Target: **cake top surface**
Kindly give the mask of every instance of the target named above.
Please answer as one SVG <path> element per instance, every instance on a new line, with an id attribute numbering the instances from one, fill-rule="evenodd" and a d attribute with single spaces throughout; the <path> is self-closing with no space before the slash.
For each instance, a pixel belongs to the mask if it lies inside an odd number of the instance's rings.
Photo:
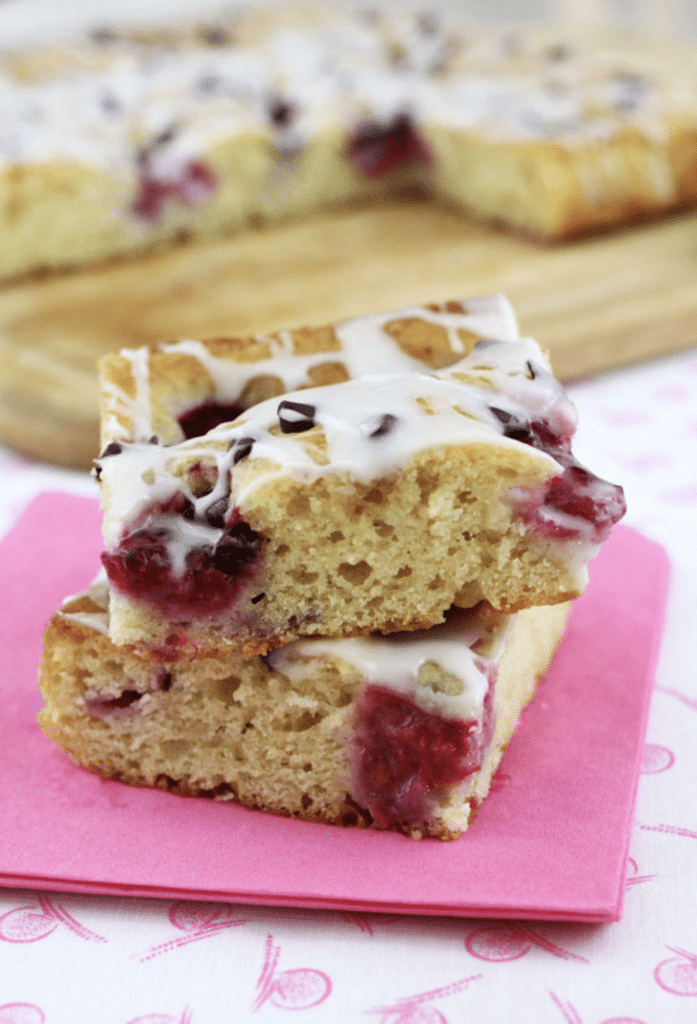
<path id="1" fill-rule="evenodd" d="M 341 357 L 344 374 L 339 383 L 286 391 L 308 369 L 307 354 L 298 352 L 298 337 L 252 339 L 252 352 L 262 360 L 241 361 L 234 340 L 223 344 L 223 357 L 214 343 L 185 342 L 165 347 L 164 357 L 180 359 L 184 349 L 209 384 L 208 398 L 232 399 L 248 373 L 278 366 L 279 388 L 274 395 L 239 412 L 234 402 L 217 408 L 232 411 L 233 419 L 219 418 L 215 427 L 173 444 L 148 433 L 153 426 L 151 360 L 159 355 L 143 348 L 118 357 L 132 370 L 127 386 L 107 388 L 107 444 L 94 466 L 102 491 L 104 541 L 110 553 L 146 527 L 173 538 L 170 555 L 175 574 L 183 571 L 188 551 L 214 546 L 239 519 L 260 525 L 275 491 L 284 508 L 293 489 L 299 493 L 322 478 L 333 479 L 332 487 L 368 487 L 401 474 L 417 460 L 437 460 L 460 448 L 455 458 L 468 480 L 487 463 L 492 466 L 515 514 L 541 537 L 583 545 L 601 543 L 626 509 L 621 488 L 603 481 L 577 463 L 570 446 L 576 427 L 576 411 L 534 339 L 519 337 L 513 314 L 504 298 L 455 301 L 363 317 L 316 331 L 309 358 Z M 273 355 L 276 343 L 289 351 L 292 342 L 294 356 Z M 497 330 L 498 338 L 479 334 L 486 329 Z M 351 379 L 347 369 L 368 371 Z M 249 357 L 248 340 L 239 342 Z"/>
<path id="2" fill-rule="evenodd" d="M 694 89 L 672 81 L 667 67 L 659 78 L 636 63 L 560 40 L 543 43 L 509 31 L 482 32 L 454 16 L 387 11 L 378 15 L 319 5 L 305 9 L 294 6 L 263 12 L 241 8 L 210 23 L 169 28 L 126 30 L 108 26 L 74 43 L 5 54 L 0 66 L 0 157 L 5 163 L 67 159 L 133 172 L 134 154 L 146 155 L 153 174 L 166 175 L 201 149 L 242 133 L 262 134 L 281 155 L 295 154 L 318 133 L 332 127 L 349 132 L 366 125 L 389 127 L 404 118 L 476 131 L 498 140 L 551 140 L 572 146 L 634 127 L 651 136 L 662 136 L 669 111 L 695 111 Z"/>
<path id="3" fill-rule="evenodd" d="M 322 369 L 331 368 L 330 382 L 375 374 L 439 369 L 460 360 L 481 338 L 513 341 L 519 338 L 515 316 L 509 303 L 502 295 L 449 301 L 362 316 L 324 327 L 283 330 L 268 335 L 201 341 L 189 339 L 150 348 L 126 349 L 102 362 L 100 376 L 103 444 L 113 441 L 147 441 L 156 433 L 166 443 L 185 438 L 176 418 L 198 399 L 226 403 L 240 402 L 241 396 L 262 397 L 272 380 L 278 394 L 325 381 L 315 379 Z M 240 412 L 253 401 L 241 403 Z"/>
<path id="4" fill-rule="evenodd" d="M 567 450 L 576 424 L 574 408 L 551 373 L 546 358 L 533 339 L 515 340 L 479 339 L 466 357 L 449 367 L 437 371 L 372 374 L 331 386 L 305 389 L 259 403 L 232 422 L 221 424 L 206 434 L 168 447 L 156 442 L 110 443 L 95 464 L 103 495 L 105 541 L 110 550 L 156 508 L 160 515 L 179 514 L 170 504 L 179 495 L 192 505 L 189 528 L 199 541 L 214 541 L 214 527 L 205 525 L 211 510 L 225 503 L 227 516 L 234 507 L 243 515 L 250 506 L 264 500 L 259 494 L 266 485 L 287 477 L 307 484 L 323 475 L 339 473 L 364 484 L 400 471 L 415 454 L 440 448 L 476 444 L 513 450 L 532 478 L 546 478 L 562 471 L 562 464 L 552 457 L 553 446 L 531 443 L 530 423 L 542 424 L 562 452 Z"/>

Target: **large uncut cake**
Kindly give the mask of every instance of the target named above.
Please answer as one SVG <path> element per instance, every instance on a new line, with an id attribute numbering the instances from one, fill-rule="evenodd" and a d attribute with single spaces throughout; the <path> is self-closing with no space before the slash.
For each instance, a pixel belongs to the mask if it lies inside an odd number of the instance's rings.
<path id="1" fill-rule="evenodd" d="M 48 268 L 75 267 L 301 214 L 416 186 L 475 217 L 548 239 L 562 239 L 694 204 L 697 199 L 697 109 L 694 86 L 665 62 L 653 67 L 560 37 L 543 40 L 511 32 L 483 32 L 451 15 L 346 9 L 342 4 L 276 6 L 260 11 L 245 5 L 199 24 L 135 30 L 107 24 L 75 41 L 0 54 L 0 225 L 0 278 Z"/>

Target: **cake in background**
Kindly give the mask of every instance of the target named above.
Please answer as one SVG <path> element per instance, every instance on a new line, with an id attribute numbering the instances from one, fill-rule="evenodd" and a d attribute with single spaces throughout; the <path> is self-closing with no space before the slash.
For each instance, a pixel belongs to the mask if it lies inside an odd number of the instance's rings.
<path id="1" fill-rule="evenodd" d="M 564 39 L 474 28 L 456 14 L 353 10 L 321 4 L 241 7 L 199 23 L 126 28 L 107 23 L 84 38 L 4 52 L 0 60 L 3 127 L 0 133 L 0 278 L 50 268 L 77 267 L 324 209 L 417 187 L 473 216 L 542 238 L 562 239 L 659 214 L 697 201 L 697 111 L 694 84 L 668 67 L 652 68 L 639 53 L 632 59 Z"/>

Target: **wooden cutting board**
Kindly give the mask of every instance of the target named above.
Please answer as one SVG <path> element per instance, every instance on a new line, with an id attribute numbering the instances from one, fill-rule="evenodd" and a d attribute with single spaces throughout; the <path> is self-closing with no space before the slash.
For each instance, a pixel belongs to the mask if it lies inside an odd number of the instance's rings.
<path id="1" fill-rule="evenodd" d="M 0 288 L 0 440 L 29 455 L 74 468 L 88 468 L 98 448 L 96 361 L 103 353 L 119 348 L 187 337 L 202 338 L 309 324 L 425 301 L 504 292 L 513 301 L 523 333 L 531 335 L 550 350 L 557 375 L 567 381 L 697 344 L 697 213 L 561 246 L 545 246 L 468 222 L 460 213 L 416 199 L 365 209 L 346 209 L 334 214 L 249 232 L 229 239 L 182 247 L 164 254 L 78 273 L 22 282 Z"/>

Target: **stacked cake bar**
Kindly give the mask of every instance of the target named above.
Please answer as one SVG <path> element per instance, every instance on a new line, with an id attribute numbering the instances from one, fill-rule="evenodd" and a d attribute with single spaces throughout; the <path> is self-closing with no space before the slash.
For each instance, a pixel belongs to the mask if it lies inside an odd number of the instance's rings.
<path id="1" fill-rule="evenodd" d="M 0 219 L 4 242 L 0 250 L 0 279 L 44 268 L 74 267 L 163 247 L 186 238 L 203 238 L 376 196 L 416 186 L 472 215 L 544 238 L 561 239 L 697 203 L 697 105 L 694 80 L 679 73 L 675 61 L 646 61 L 644 54 L 623 56 L 559 36 L 542 39 L 501 31 L 484 32 L 456 16 L 391 9 L 354 11 L 337 4 L 278 4 L 260 11 L 248 3 L 201 24 L 134 30 L 103 24 L 88 37 L 57 45 L 0 53 Z"/>
<path id="2" fill-rule="evenodd" d="M 48 627 L 41 683 L 48 702 L 41 719 L 45 732 L 79 763 L 110 778 L 220 798 L 305 819 L 397 829 L 413 836 L 455 837 L 465 829 L 561 636 L 567 603 L 584 590 L 588 562 L 624 511 L 622 490 L 592 475 L 571 454 L 575 413 L 535 341 L 519 338 L 512 311 L 502 298 L 425 305 L 320 328 L 280 332 L 274 336 L 172 344 L 110 356 L 102 365 L 103 451 L 96 463 L 104 513 L 104 579 L 66 604 Z"/>

